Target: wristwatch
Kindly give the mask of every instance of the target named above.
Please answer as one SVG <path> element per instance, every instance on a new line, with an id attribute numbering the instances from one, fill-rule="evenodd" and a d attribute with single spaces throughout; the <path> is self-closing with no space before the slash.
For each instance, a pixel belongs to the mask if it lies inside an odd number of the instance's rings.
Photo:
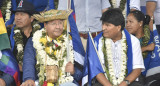
<path id="1" fill-rule="evenodd" d="M 130 84 L 129 80 L 124 80 L 128 86 L 129 84 L 130 86 Z"/>

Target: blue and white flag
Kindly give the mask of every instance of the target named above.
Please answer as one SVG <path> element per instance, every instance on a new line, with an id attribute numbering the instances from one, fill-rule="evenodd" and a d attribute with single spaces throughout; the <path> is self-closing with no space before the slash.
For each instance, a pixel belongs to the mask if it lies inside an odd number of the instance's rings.
<path id="1" fill-rule="evenodd" d="M 84 65 L 84 60 L 85 52 L 81 41 L 77 26 L 75 20 L 76 22 L 75 17 L 75 11 L 74 4 L 74 0 L 71 0 L 71 8 L 73 11 L 71 15 L 70 15 L 68 19 L 69 21 L 71 31 L 70 34 L 72 36 L 73 50 L 74 48 L 75 61 L 82 65 Z"/>
<path id="2" fill-rule="evenodd" d="M 146 76 L 146 77 L 150 78 L 148 77 L 154 77 L 154 75 L 159 74 L 160 74 L 160 34 L 158 34 L 155 24 L 153 24 L 153 31 L 154 37 L 155 47 L 153 51 L 152 52 L 152 56 L 151 57 L 149 66 Z M 160 80 L 160 77 L 159 78 Z"/>
<path id="3" fill-rule="evenodd" d="M 72 36 L 73 50 L 74 48 L 75 61 L 82 65 L 84 65 L 84 60 L 85 52 L 80 38 L 76 24 L 74 19 L 72 15 L 69 16 L 69 21 L 71 30 L 70 35 Z"/>
<path id="4" fill-rule="evenodd" d="M 126 10 L 127 16 L 130 12 L 130 0 L 127 0 L 127 8 Z"/>
<path id="5" fill-rule="evenodd" d="M 82 81 L 82 85 L 85 85 L 88 81 L 90 86 L 91 86 L 91 81 L 96 75 L 100 73 L 104 73 L 103 69 L 100 62 L 98 55 L 96 51 L 96 49 L 93 42 L 92 43 L 92 39 L 90 35 L 88 33 L 87 48 L 85 58 L 84 69 L 83 74 L 84 72 L 83 76 L 84 76 Z M 97 36 L 101 36 L 103 34 L 101 33 Z"/>
<path id="6" fill-rule="evenodd" d="M 101 73 L 105 73 L 105 70 L 102 70 L 105 68 L 101 67 L 104 65 L 101 65 L 101 62 L 96 51 L 96 48 L 98 51 L 99 40 L 102 36 L 103 33 L 101 33 L 97 35 L 94 39 L 94 40 L 97 45 L 95 49 L 94 44 L 91 40 L 91 38 L 89 35 L 87 42 L 87 49 L 85 57 L 84 69 L 83 74 L 84 72 L 83 76 L 84 76 L 82 81 L 82 85 L 85 85 L 88 81 L 90 86 L 91 85 L 91 81 L 97 74 Z M 128 48 L 127 51 L 127 58 L 128 56 L 127 63 L 127 68 L 128 72 L 127 75 L 129 75 L 132 71 L 132 65 L 133 61 L 132 48 L 131 37 L 129 33 L 125 28 L 124 31 L 126 36 Z"/>

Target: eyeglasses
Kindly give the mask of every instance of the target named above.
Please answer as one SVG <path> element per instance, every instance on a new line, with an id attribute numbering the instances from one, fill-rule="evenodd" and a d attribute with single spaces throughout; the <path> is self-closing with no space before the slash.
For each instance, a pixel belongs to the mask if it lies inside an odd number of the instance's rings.
<path id="1" fill-rule="evenodd" d="M 57 26 L 58 24 L 58 26 L 63 25 L 63 21 L 59 21 L 57 22 L 49 22 L 48 24 L 53 26 Z"/>

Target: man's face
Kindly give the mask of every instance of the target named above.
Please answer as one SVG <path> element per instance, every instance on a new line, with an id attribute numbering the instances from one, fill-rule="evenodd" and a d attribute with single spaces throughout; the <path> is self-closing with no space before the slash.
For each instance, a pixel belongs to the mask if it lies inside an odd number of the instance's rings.
<path id="1" fill-rule="evenodd" d="M 34 19 L 30 17 L 28 13 L 20 12 L 16 12 L 15 15 L 15 23 L 17 27 L 22 29 L 31 25 L 31 23 L 33 20 Z"/>
<path id="2" fill-rule="evenodd" d="M 115 39 L 116 36 L 117 38 L 117 34 L 122 31 L 119 30 L 121 30 L 121 26 L 120 25 L 116 26 L 110 23 L 104 23 L 102 24 L 103 36 L 107 38 Z"/>
<path id="3" fill-rule="evenodd" d="M 54 20 L 50 21 L 46 23 L 44 23 L 44 27 L 45 27 L 49 37 L 53 38 L 54 39 L 58 37 L 62 34 L 63 30 L 64 21 L 62 20 Z"/>

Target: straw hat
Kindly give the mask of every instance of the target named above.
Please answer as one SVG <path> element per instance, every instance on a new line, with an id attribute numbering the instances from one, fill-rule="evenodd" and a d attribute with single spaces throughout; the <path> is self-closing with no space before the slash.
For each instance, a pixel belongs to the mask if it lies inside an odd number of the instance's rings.
<path id="1" fill-rule="evenodd" d="M 37 20 L 42 23 L 44 22 L 53 20 L 58 19 L 67 19 L 68 17 L 72 12 L 72 10 L 71 9 L 67 10 L 55 10 L 53 9 L 48 11 L 42 12 L 39 14 L 34 14 L 33 17 Z"/>

